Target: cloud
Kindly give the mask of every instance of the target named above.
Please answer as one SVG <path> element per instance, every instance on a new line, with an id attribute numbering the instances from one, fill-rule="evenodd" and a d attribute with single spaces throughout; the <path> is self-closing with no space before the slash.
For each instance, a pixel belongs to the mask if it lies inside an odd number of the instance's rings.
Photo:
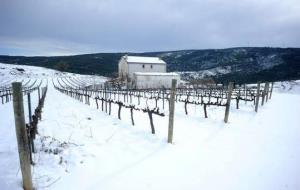
<path id="1" fill-rule="evenodd" d="M 23 54 L 32 55 L 75 54 L 79 53 L 100 52 L 138 51 L 136 52 L 185 49 L 222 48 L 240 46 L 281 46 L 300 47 L 300 2 L 296 0 L 225 0 L 134 0 L 88 0 L 84 1 L 78 0 L 29 0 L 25 1 L 13 0 L 1 0 L 0 5 L 0 55 L 3 48 L 13 49 L 18 48 L 25 49 Z"/>

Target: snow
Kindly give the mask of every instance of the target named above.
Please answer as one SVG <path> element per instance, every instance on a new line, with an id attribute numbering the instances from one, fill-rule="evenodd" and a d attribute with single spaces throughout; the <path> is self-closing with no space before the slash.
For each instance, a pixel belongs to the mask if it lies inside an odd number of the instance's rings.
<path id="1" fill-rule="evenodd" d="M 112 116 L 96 109 L 95 101 L 91 99 L 91 106 L 87 105 L 55 90 L 51 82 L 51 78 L 75 76 L 71 74 L 57 74 L 52 70 L 38 68 L 49 80 L 48 92 L 42 114 L 42 119 L 38 127 L 39 134 L 34 142 L 38 150 L 34 157 L 35 164 L 32 168 L 34 186 L 38 189 L 60 190 L 65 189 L 95 189 L 115 190 L 120 189 L 129 190 L 152 189 L 150 190 L 170 189 L 179 190 L 183 189 L 194 190 L 202 189 L 215 190 L 239 190 L 244 189 L 267 190 L 285 189 L 296 190 L 300 189 L 300 167 L 298 163 L 300 159 L 300 131 L 299 124 L 300 100 L 299 81 L 275 83 L 272 98 L 263 107 L 259 107 L 258 113 L 254 112 L 253 104 L 240 102 L 240 110 L 235 109 L 235 100 L 231 106 L 228 125 L 223 122 L 224 108 L 218 107 L 208 107 L 208 118 L 204 119 L 202 106 L 188 105 L 189 114 L 185 116 L 183 103 L 176 103 L 174 130 L 174 144 L 167 144 L 168 117 L 154 116 L 155 135 L 151 135 L 149 120 L 147 114 L 140 112 L 134 112 L 135 126 L 131 125 L 129 109 L 122 108 L 121 120 L 117 120 L 117 106 L 112 104 Z M 12 102 L 0 105 L 0 133 L 4 135 L 0 139 L 0 186 L 2 190 L 21 189 L 21 179 L 15 134 L 12 106 Z M 90 76 L 75 75 L 88 83 L 92 82 Z M 32 98 L 35 102 L 37 93 L 34 92 Z M 10 74 L 4 68 L 1 73 Z M 146 104 L 154 104 L 151 99 Z M 17 66 L 24 68 L 31 69 L 24 66 Z M 0 83 L 4 80 L 1 76 Z"/>
<path id="2" fill-rule="evenodd" d="M 127 56 L 127 62 L 130 63 L 144 63 L 159 64 L 166 64 L 166 62 L 165 62 L 161 59 L 158 57 L 150 57 L 134 56 Z"/>
<path id="3" fill-rule="evenodd" d="M 203 70 L 199 71 L 179 72 L 178 73 L 182 75 L 186 75 L 192 78 L 193 79 L 201 79 L 206 78 L 211 76 L 215 76 L 221 74 L 227 74 L 231 72 L 232 70 L 231 66 L 221 66 L 211 69 Z"/>
<path id="4" fill-rule="evenodd" d="M 62 78 L 69 78 L 71 77 L 76 78 L 81 81 L 83 81 L 83 86 L 87 86 L 95 84 L 103 84 L 106 80 L 107 82 L 108 78 L 102 76 L 88 75 L 81 75 L 73 73 L 62 72 L 50 69 L 39 67 L 21 65 L 17 65 L 7 64 L 0 63 L 0 86 L 10 85 L 12 81 L 20 80 L 19 81 L 26 79 L 25 80 L 25 81 L 29 79 L 50 79 L 59 77 Z M 16 69 L 24 69 L 24 71 L 19 71 Z"/>
<path id="5" fill-rule="evenodd" d="M 295 80 L 297 81 L 287 81 L 279 82 L 274 85 L 274 87 L 277 92 L 293 94 L 300 94 L 300 80 Z"/>

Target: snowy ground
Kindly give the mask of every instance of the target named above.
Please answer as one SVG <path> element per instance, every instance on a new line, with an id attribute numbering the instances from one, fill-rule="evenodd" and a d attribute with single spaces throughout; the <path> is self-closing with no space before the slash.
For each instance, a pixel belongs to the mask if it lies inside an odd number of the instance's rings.
<path id="1" fill-rule="evenodd" d="M 55 90 L 50 82 L 42 116 L 42 120 L 39 124 L 39 135 L 35 142 L 38 150 L 34 157 L 35 165 L 32 169 L 34 186 L 38 189 L 103 189 L 108 190 L 126 189 L 130 190 L 151 189 L 187 189 L 191 190 L 206 189 L 224 189 L 233 190 L 250 189 L 263 190 L 300 189 L 300 166 L 298 162 L 300 158 L 300 131 L 299 124 L 300 100 L 299 81 L 286 83 L 277 83 L 271 101 L 259 108 L 259 112 L 255 113 L 252 104 L 241 102 L 239 111 L 232 105 L 228 124 L 223 123 L 224 108 L 216 107 L 209 107 L 208 112 L 209 118 L 205 119 L 203 115 L 203 109 L 199 106 L 189 105 L 189 116 L 184 115 L 183 103 L 176 103 L 174 134 L 174 144 L 166 144 L 168 117 L 154 116 L 156 135 L 151 135 L 148 116 L 143 113 L 135 112 L 135 126 L 131 125 L 129 110 L 122 110 L 122 120 L 117 120 L 117 107 L 113 106 L 111 117 L 96 108 L 93 100 L 90 107 Z M 12 107 L 12 102 L 0 106 L 0 133 L 2 137 L 0 141 L 0 189 L 21 189 L 21 179 L 15 134 Z M 47 78 L 56 77 L 55 71 L 41 69 Z M 0 83 L 4 80 L 0 78 Z"/>

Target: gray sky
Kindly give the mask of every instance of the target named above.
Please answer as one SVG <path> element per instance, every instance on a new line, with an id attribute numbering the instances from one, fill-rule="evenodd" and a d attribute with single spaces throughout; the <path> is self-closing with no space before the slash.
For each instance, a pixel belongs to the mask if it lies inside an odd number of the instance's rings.
<path id="1" fill-rule="evenodd" d="M 191 49 L 224 48 L 230 47 L 245 46 L 300 47 L 300 0 L 0 0 L 0 54 L 19 55 L 65 55 L 98 52 L 139 52 L 168 50 Z"/>

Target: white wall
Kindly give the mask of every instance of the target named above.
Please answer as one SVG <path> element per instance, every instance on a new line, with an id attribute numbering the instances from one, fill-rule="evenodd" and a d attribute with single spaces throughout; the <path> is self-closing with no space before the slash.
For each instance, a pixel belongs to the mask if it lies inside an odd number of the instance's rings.
<path id="1" fill-rule="evenodd" d="M 129 63 L 128 66 L 128 70 L 129 78 L 133 78 L 133 73 L 136 72 L 160 72 L 165 73 L 166 71 L 166 64 L 148 64 L 138 63 Z M 143 67 L 144 64 L 144 69 Z M 152 69 L 151 66 L 151 65 L 152 65 Z"/>
<path id="2" fill-rule="evenodd" d="M 165 73 L 166 71 L 166 64 L 162 64 L 154 63 L 153 64 L 149 63 L 127 63 L 126 57 L 122 57 L 119 62 L 118 67 L 119 78 L 128 79 L 129 79 L 129 83 L 132 80 L 134 71 L 135 72 L 160 72 Z M 144 64 L 144 68 L 143 66 Z"/>
<path id="3" fill-rule="evenodd" d="M 134 75 L 132 88 L 133 87 L 134 88 L 140 89 L 147 88 L 171 88 L 172 79 L 176 79 L 177 81 L 177 87 L 180 81 L 180 76 L 178 75 Z"/>

